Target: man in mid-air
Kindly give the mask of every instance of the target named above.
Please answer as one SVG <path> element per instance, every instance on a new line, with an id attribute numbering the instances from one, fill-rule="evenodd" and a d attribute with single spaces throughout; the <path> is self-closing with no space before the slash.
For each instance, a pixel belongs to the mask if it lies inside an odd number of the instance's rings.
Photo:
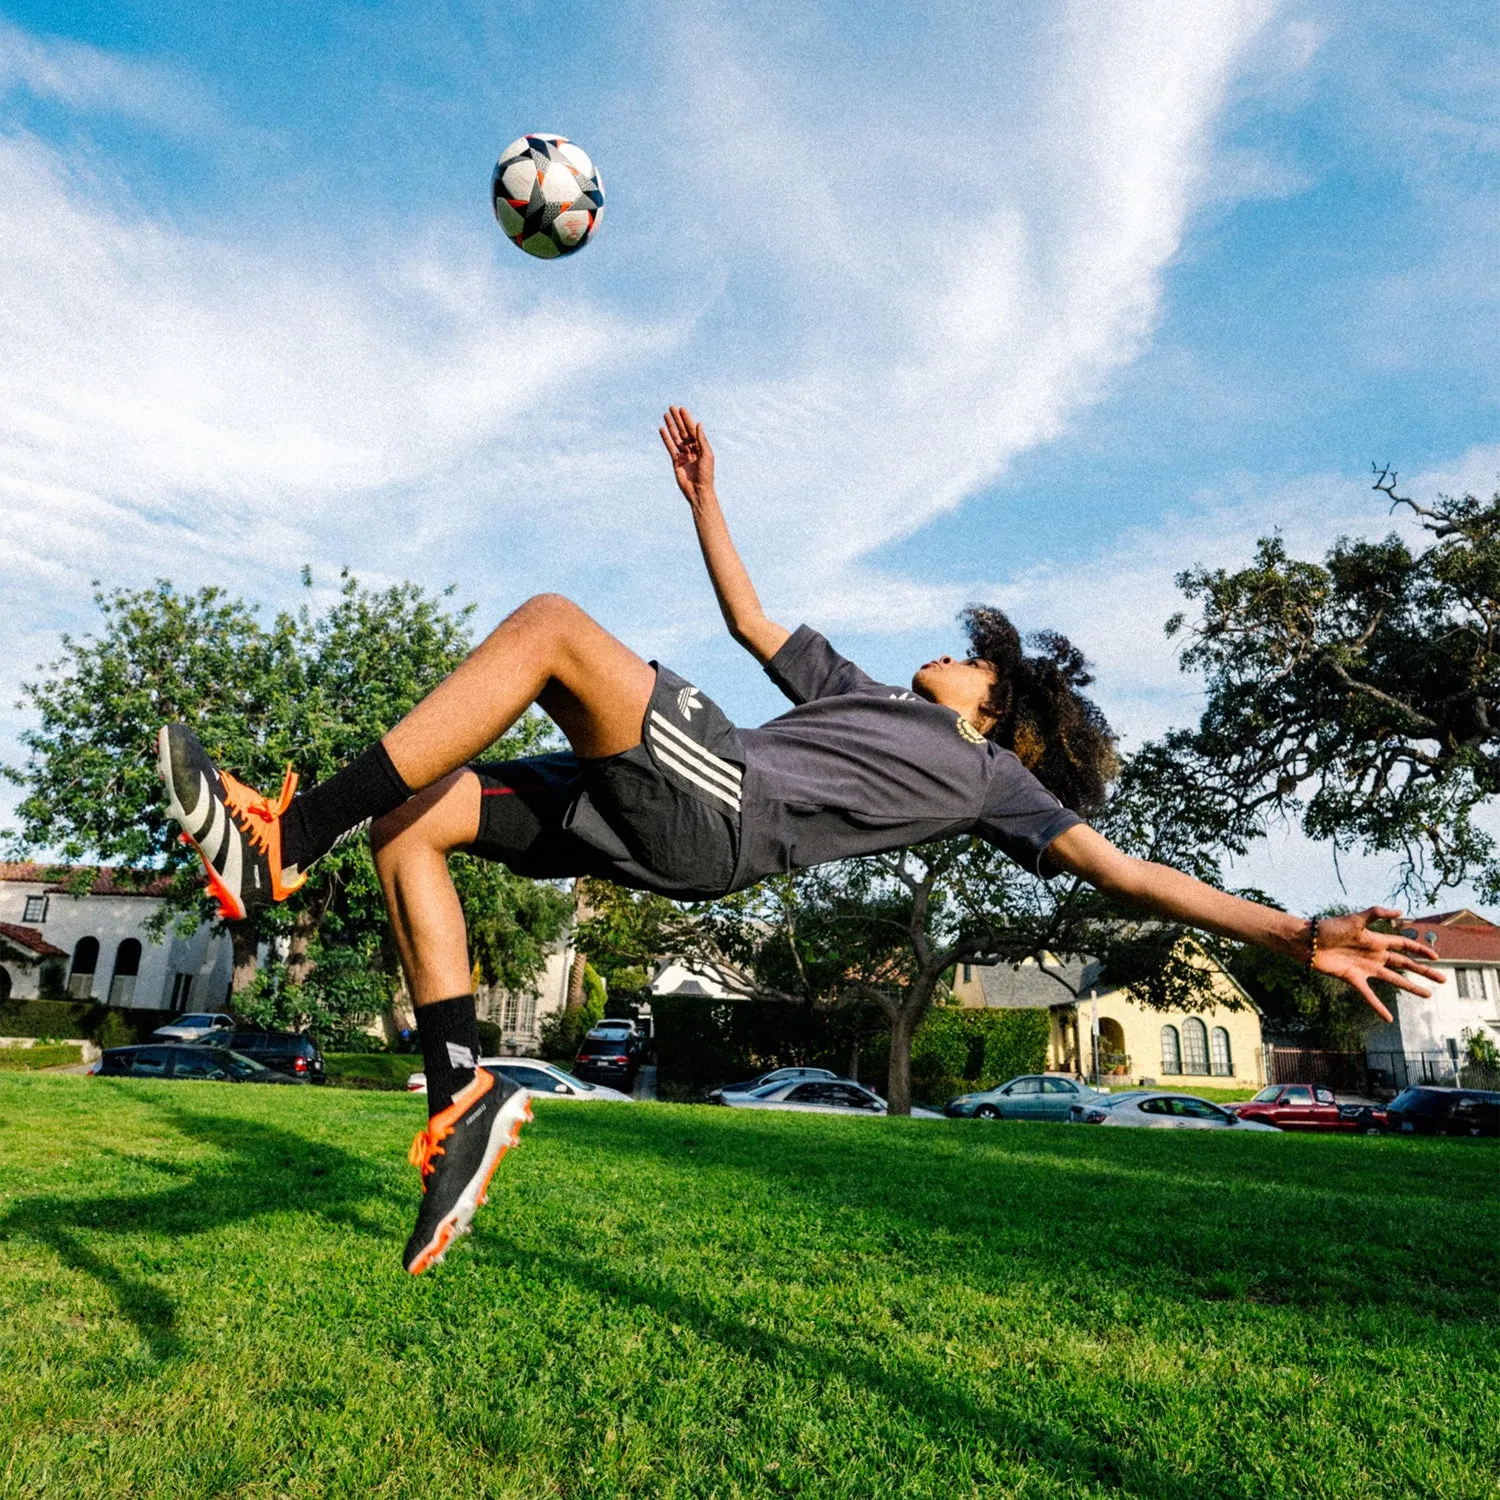
<path id="1" fill-rule="evenodd" d="M 1309 921 L 1229 895 L 1171 868 L 1127 857 L 1087 824 L 1115 770 L 1113 735 L 1082 689 L 1089 681 L 1081 655 L 1060 635 L 1042 634 L 1033 657 L 1001 611 L 975 607 L 964 613 L 971 651 L 926 662 L 905 688 L 875 682 L 807 625 L 791 632 L 767 617 L 731 540 L 715 491 L 713 453 L 699 423 L 674 406 L 660 430 L 728 628 L 794 704 L 790 711 L 755 730 L 735 727 L 705 694 L 666 668 L 641 659 L 566 598 L 542 594 L 522 604 L 442 683 L 376 743 L 326 781 L 297 796 L 291 773 L 274 802 L 216 767 L 186 725 L 164 726 L 157 747 L 171 812 L 197 849 L 224 917 L 234 920 L 297 891 L 315 860 L 366 823 L 415 1014 L 428 1084 L 429 1122 L 412 1147 L 425 1191 L 404 1264 L 415 1275 L 429 1268 L 470 1225 L 499 1159 L 530 1115 L 526 1093 L 478 1065 L 480 1051 L 464 918 L 446 861 L 462 850 L 535 878 L 595 877 L 684 899 L 713 899 L 777 873 L 948 837 L 980 836 L 1043 879 L 1065 870 L 1162 917 L 1283 953 L 1346 981 L 1386 1018 L 1371 981 L 1425 995 L 1413 975 L 1439 981 L 1432 950 L 1413 940 L 1370 930 L 1372 919 L 1400 917 L 1387 909 Z M 496 764 L 471 763 L 537 703 L 566 735 L 570 751 Z"/>

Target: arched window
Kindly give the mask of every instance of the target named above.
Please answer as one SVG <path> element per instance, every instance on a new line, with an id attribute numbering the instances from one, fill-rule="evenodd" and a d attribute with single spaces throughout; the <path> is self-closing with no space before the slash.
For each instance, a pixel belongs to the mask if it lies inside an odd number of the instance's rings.
<path id="1" fill-rule="evenodd" d="M 1193 1017 L 1185 1022 L 1182 1029 L 1182 1072 L 1192 1075 L 1203 1075 L 1209 1072 L 1207 1037 L 1206 1027 L 1200 1019 Z"/>
<path id="2" fill-rule="evenodd" d="M 1171 1025 L 1164 1025 L 1161 1030 L 1162 1071 L 1164 1075 L 1176 1075 L 1182 1072 L 1180 1039 L 1177 1028 Z"/>
<path id="3" fill-rule="evenodd" d="M 1212 1073 L 1217 1076 L 1233 1076 L 1233 1065 L 1229 1033 L 1225 1027 L 1214 1027 L 1210 1034 L 1210 1052 Z"/>
<path id="4" fill-rule="evenodd" d="M 92 995 L 94 975 L 98 964 L 100 945 L 95 937 L 87 936 L 79 940 L 75 947 L 68 987 L 69 998 L 88 999 Z"/>
<path id="5" fill-rule="evenodd" d="M 121 941 L 116 952 L 114 971 L 109 991 L 109 1004 L 116 1006 L 129 1006 L 133 1000 L 133 994 L 142 954 L 142 945 L 136 938 L 128 938 Z"/>

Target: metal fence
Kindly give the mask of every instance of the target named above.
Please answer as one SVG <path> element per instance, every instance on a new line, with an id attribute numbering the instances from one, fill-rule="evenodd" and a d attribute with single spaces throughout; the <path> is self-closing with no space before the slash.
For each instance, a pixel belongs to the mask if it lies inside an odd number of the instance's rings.
<path id="1" fill-rule="evenodd" d="M 1300 1083 L 1318 1084 L 1338 1091 L 1387 1096 L 1408 1087 L 1422 1085 L 1500 1090 L 1500 1071 L 1471 1063 L 1444 1050 L 1407 1053 L 1392 1051 L 1331 1051 L 1269 1045 L 1265 1047 L 1266 1079 L 1269 1084 Z"/>

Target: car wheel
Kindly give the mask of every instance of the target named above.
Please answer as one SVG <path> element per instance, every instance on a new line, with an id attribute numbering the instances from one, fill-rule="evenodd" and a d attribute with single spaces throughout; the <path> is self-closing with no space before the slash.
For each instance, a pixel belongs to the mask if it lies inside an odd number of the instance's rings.
<path id="1" fill-rule="evenodd" d="M 1001 1118 L 1001 1112 L 995 1105 L 985 1104 L 978 1107 L 975 1112 L 975 1118 L 989 1120 L 997 1120 Z"/>
<path id="2" fill-rule="evenodd" d="M 1379 1125 L 1372 1122 L 1361 1127 L 1363 1134 L 1371 1136 L 1378 1136 L 1383 1133 Z"/>

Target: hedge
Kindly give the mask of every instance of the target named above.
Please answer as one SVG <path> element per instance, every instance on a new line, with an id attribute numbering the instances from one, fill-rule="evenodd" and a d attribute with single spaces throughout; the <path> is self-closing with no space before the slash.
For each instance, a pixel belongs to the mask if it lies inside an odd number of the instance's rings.
<path id="1" fill-rule="evenodd" d="M 82 1049 L 78 1044 L 47 1044 L 43 1043 L 27 1047 L 13 1046 L 0 1047 L 0 1071 L 28 1071 L 79 1064 L 82 1060 Z"/>
<path id="2" fill-rule="evenodd" d="M 785 1002 L 662 996 L 653 998 L 658 1069 L 658 1090 L 662 1097 L 695 1097 L 720 1084 L 747 1078 L 776 1067 L 800 1065 L 825 1066 L 842 1075 L 854 1074 L 883 1093 L 889 1060 L 889 1033 L 884 1016 L 875 1006 L 861 1005 L 820 1012 Z M 913 1042 L 913 1091 L 920 1099 L 941 1103 L 954 1094 L 992 1085 L 1018 1073 L 1040 1071 L 1045 1063 L 1050 1024 L 1047 1010 L 998 1010 L 945 1007 L 931 1009 L 919 1027 Z"/>
<path id="3" fill-rule="evenodd" d="M 129 1034 L 122 1043 L 148 1040 L 152 1032 L 172 1019 L 172 1012 L 152 1009 L 114 1009 L 94 1001 L 12 1000 L 0 1003 L 0 1035 L 27 1037 L 95 1038 L 110 1018 L 119 1018 L 111 1030 L 118 1035 L 121 1024 Z"/>

